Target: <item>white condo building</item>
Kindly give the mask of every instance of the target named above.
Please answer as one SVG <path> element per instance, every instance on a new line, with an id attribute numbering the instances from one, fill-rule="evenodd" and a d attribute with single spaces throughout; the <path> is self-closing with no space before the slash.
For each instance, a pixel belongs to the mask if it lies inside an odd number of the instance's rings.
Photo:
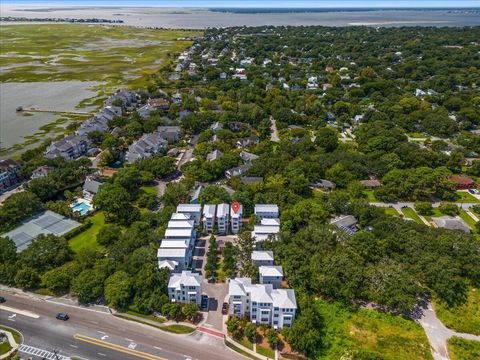
<path id="1" fill-rule="evenodd" d="M 251 258 L 253 265 L 260 266 L 269 266 L 273 265 L 274 261 L 274 258 L 273 251 L 253 251 L 251 257 Z"/>
<path id="2" fill-rule="evenodd" d="M 274 289 L 271 284 L 252 284 L 250 278 L 237 278 L 229 280 L 229 303 L 230 307 L 229 314 L 239 317 L 248 316 L 253 324 L 266 324 L 276 329 L 281 329 L 284 327 L 290 327 L 293 323 L 297 308 L 295 294 L 293 289 Z"/>
<path id="3" fill-rule="evenodd" d="M 177 213 L 189 215 L 190 219 L 194 220 L 196 226 L 200 224 L 201 218 L 201 205 L 199 204 L 179 204 L 177 207 Z"/>
<path id="4" fill-rule="evenodd" d="M 214 231 L 213 230 L 215 225 L 215 223 L 216 205 L 204 205 L 203 210 L 203 226 L 206 231 L 210 233 Z"/>
<path id="5" fill-rule="evenodd" d="M 217 221 L 218 233 L 224 235 L 228 234 L 229 222 L 229 210 L 230 206 L 224 203 L 222 204 L 217 205 L 217 209 L 216 213 Z"/>
<path id="6" fill-rule="evenodd" d="M 273 204 L 256 204 L 254 210 L 256 216 L 259 221 L 260 221 L 265 218 L 279 218 L 279 210 L 277 205 Z"/>
<path id="7" fill-rule="evenodd" d="M 259 266 L 259 284 L 271 284 L 275 290 L 281 287 L 281 283 L 283 279 L 283 270 L 282 266 Z"/>
<path id="8" fill-rule="evenodd" d="M 243 207 L 241 204 L 236 214 L 235 212 L 231 206 L 230 207 L 231 230 L 233 234 L 238 234 L 240 230 L 242 225 L 242 221 Z"/>
<path id="9" fill-rule="evenodd" d="M 201 304 L 201 297 L 202 289 L 201 287 L 203 279 L 201 275 L 197 273 L 193 273 L 190 271 L 183 271 L 180 273 L 175 273 L 171 274 L 168 284 L 168 293 L 169 299 L 173 302 L 185 303 L 192 302 L 196 303 L 199 307 Z"/>

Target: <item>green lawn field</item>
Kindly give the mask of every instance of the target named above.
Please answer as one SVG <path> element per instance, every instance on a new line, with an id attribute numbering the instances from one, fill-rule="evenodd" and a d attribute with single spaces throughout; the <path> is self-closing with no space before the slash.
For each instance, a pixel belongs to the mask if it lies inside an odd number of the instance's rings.
<path id="1" fill-rule="evenodd" d="M 88 219 L 94 224 L 90 228 L 76 236 L 69 241 L 70 248 L 75 252 L 78 252 L 83 249 L 88 248 L 93 248 L 102 251 L 105 249 L 96 242 L 96 236 L 101 228 L 105 222 L 105 217 L 103 212 L 97 212 L 92 216 Z"/>

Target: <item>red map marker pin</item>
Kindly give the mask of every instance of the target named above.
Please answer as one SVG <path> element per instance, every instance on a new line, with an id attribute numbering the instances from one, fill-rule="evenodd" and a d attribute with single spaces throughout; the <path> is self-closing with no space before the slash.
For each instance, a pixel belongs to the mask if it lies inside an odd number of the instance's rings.
<path id="1" fill-rule="evenodd" d="M 235 214 L 237 214 L 239 210 L 241 205 L 240 204 L 239 202 L 235 202 L 233 203 L 232 203 L 231 207 Z"/>

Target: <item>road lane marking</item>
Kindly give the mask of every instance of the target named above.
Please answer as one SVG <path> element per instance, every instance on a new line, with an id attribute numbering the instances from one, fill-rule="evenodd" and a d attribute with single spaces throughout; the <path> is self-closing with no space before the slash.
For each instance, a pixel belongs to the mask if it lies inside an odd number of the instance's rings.
<path id="1" fill-rule="evenodd" d="M 121 352 L 141 358 L 149 360 L 167 360 L 167 359 L 151 354 L 143 352 L 136 350 L 130 349 L 126 347 L 104 341 L 79 334 L 75 334 L 74 337 L 77 340 L 85 342 L 102 347 Z"/>
<path id="2" fill-rule="evenodd" d="M 3 305 L 0 305 L 0 310 L 2 310 L 17 314 L 33 318 L 37 319 L 40 317 L 39 315 L 29 311 L 23 310 L 18 309 Z"/>
<path id="3" fill-rule="evenodd" d="M 77 349 L 78 349 L 78 346 L 71 344 L 70 343 L 70 347 Z"/>
<path id="4" fill-rule="evenodd" d="M 137 345 L 136 343 L 132 342 L 128 345 L 129 350 L 130 349 L 135 350 L 135 349 Z"/>
<path id="5" fill-rule="evenodd" d="M 103 334 L 105 335 L 106 333 L 102 331 L 97 331 L 98 333 Z"/>
<path id="6" fill-rule="evenodd" d="M 164 350 L 160 347 L 154 346 L 154 348 L 160 350 Z"/>
<path id="7" fill-rule="evenodd" d="M 105 335 L 101 337 L 101 340 L 105 340 L 110 336 L 107 335 Z"/>
<path id="8" fill-rule="evenodd" d="M 106 357 L 106 354 L 101 353 L 97 353 L 98 355 Z"/>

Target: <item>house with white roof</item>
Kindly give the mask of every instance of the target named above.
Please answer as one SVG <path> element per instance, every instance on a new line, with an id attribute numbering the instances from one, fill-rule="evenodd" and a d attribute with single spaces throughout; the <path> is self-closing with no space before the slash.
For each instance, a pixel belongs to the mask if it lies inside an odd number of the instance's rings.
<path id="1" fill-rule="evenodd" d="M 214 227 L 215 223 L 216 205 L 204 205 L 203 210 L 203 226 L 206 231 L 210 233 L 212 232 Z"/>
<path id="2" fill-rule="evenodd" d="M 188 267 L 189 263 L 188 251 L 184 248 L 164 248 L 160 247 L 157 252 L 158 267 L 161 269 L 166 267 L 173 271 L 176 270 L 180 271 Z M 181 245 L 181 242 L 178 243 Z"/>
<path id="3" fill-rule="evenodd" d="M 254 225 L 254 229 L 252 233 L 252 237 L 254 237 L 257 243 L 259 241 L 264 241 L 268 239 L 270 236 L 274 236 L 280 232 L 280 226 L 278 225 Z"/>
<path id="4" fill-rule="evenodd" d="M 282 266 L 259 266 L 259 284 L 271 284 L 275 290 L 281 287 L 281 283 L 283 279 L 283 270 Z"/>
<path id="5" fill-rule="evenodd" d="M 229 314 L 238 317 L 248 316 L 253 324 L 266 324 L 276 329 L 280 329 L 292 326 L 296 314 L 297 306 L 294 289 L 274 289 L 271 284 L 252 284 L 251 278 L 237 278 L 229 280 Z"/>
<path id="6" fill-rule="evenodd" d="M 260 221 L 265 218 L 279 218 L 279 210 L 277 205 L 273 204 L 256 204 L 254 210 L 256 216 L 259 221 Z"/>
<path id="7" fill-rule="evenodd" d="M 238 234 L 240 230 L 242 225 L 242 221 L 243 207 L 241 204 L 239 208 L 236 213 L 230 205 L 230 207 L 231 230 L 233 234 Z"/>
<path id="8" fill-rule="evenodd" d="M 260 266 L 269 266 L 273 265 L 274 260 L 274 256 L 273 251 L 253 251 L 251 257 L 251 258 L 253 265 Z"/>
<path id="9" fill-rule="evenodd" d="M 229 210 L 230 206 L 228 204 L 222 203 L 217 206 L 216 216 L 217 218 L 217 223 L 218 233 L 224 235 L 228 233 L 229 221 Z"/>
<path id="10" fill-rule="evenodd" d="M 186 214 L 190 216 L 190 219 L 194 220 L 195 224 L 195 225 L 199 225 L 201 218 L 201 212 L 202 206 L 199 204 L 179 204 L 177 207 L 177 213 Z"/>
<path id="11" fill-rule="evenodd" d="M 183 271 L 180 273 L 175 273 L 171 274 L 168 284 L 168 293 L 169 299 L 173 302 L 185 303 L 192 302 L 200 306 L 201 304 L 202 283 L 203 279 L 201 275 L 197 273 L 193 273 L 190 271 Z"/>

